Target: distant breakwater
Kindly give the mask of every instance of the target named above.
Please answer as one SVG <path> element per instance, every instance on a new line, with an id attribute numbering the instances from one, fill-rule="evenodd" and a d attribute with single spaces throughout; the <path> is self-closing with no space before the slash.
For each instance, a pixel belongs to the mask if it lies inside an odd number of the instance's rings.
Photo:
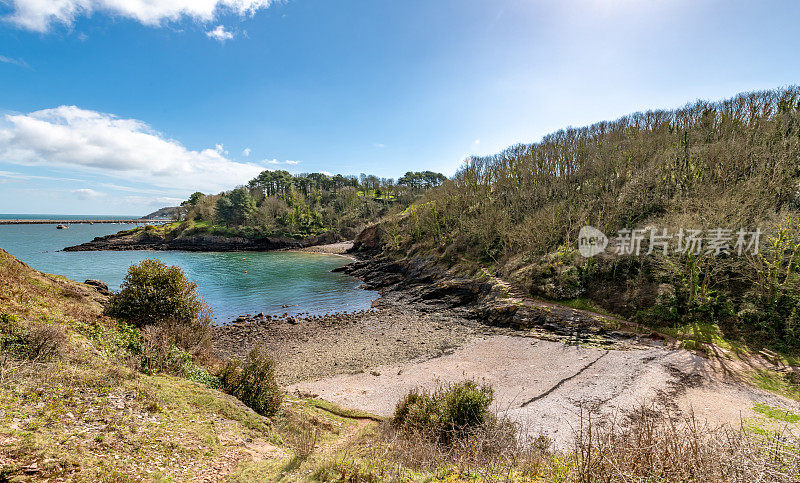
<path id="1" fill-rule="evenodd" d="M 71 219 L 67 220 L 51 219 L 10 219 L 8 220 L 0 220 L 0 225 L 26 225 L 49 224 L 63 224 L 65 225 L 74 224 L 157 224 L 169 223 L 173 220 L 128 219 L 115 219 L 117 220 L 105 219 L 100 220 L 92 219 L 79 220 Z"/>

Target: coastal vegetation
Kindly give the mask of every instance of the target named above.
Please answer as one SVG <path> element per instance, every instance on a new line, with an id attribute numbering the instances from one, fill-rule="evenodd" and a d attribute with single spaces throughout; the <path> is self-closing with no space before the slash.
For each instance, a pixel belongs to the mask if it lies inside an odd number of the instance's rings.
<path id="1" fill-rule="evenodd" d="M 286 394 L 276 380 L 277 359 L 258 346 L 240 360 L 219 361 L 213 350 L 210 313 L 183 271 L 151 259 L 131 266 L 119 292 L 108 297 L 91 286 L 36 271 L 0 250 L 0 479 L 137 480 L 227 478 L 237 481 L 309 480 L 314 481 L 796 481 L 800 470 L 795 412 L 761 403 L 753 407 L 758 419 L 742 420 L 739 427 L 708 428 L 688 414 L 672 414 L 672 406 L 641 407 L 621 421 L 603 419 L 586 406 L 569 447 L 555 447 L 552 440 L 518 424 L 495 407 L 493 387 L 472 379 L 406 393 L 389 419 L 319 401 L 311 395 Z M 380 248 L 389 258 L 433 260 L 457 274 L 510 281 L 533 296 L 564 301 L 568 305 L 620 315 L 683 339 L 685 348 L 723 347 L 727 352 L 769 346 L 789 362 L 800 349 L 800 200 L 800 88 L 741 95 L 718 103 L 697 103 L 675 111 L 650 112 L 545 137 L 541 143 L 514 147 L 497 156 L 469 159 L 451 181 L 435 173 L 409 173 L 398 181 L 266 171 L 245 186 L 217 195 L 192 194 L 175 225 L 138 229 L 143 238 L 168 238 L 198 234 L 248 238 L 350 236 L 367 222 L 381 220 L 359 234 L 359 247 Z M 617 244 L 596 257 L 583 257 L 576 248 L 580 229 L 587 224 L 611 235 L 625 230 L 746 228 L 764 233 L 760 251 L 746 253 L 678 252 L 614 254 Z M 463 279 L 429 284 L 427 298 L 446 298 L 457 305 L 481 292 L 476 281 Z M 790 376 L 766 369 L 753 375 L 753 385 L 797 399 L 800 392 Z M 400 264 L 397 269 L 381 275 L 388 281 L 400 278 Z"/>
<path id="2" fill-rule="evenodd" d="M 203 315 L 194 288 L 179 270 L 153 261 L 132 266 L 121 292 L 109 300 L 93 287 L 35 271 L 0 250 L 0 473 L 4 480 L 65 478 L 73 481 L 227 479 L 234 481 L 610 481 L 623 479 L 744 481 L 748 480 L 793 481 L 797 475 L 797 441 L 780 426 L 796 419 L 793 413 L 761 404 L 757 409 L 766 421 L 742 428 L 713 430 L 697 425 L 693 420 L 653 410 L 638 411 L 627 425 L 593 419 L 588 409 L 576 431 L 573 448 L 554 448 L 546 435 L 536 437 L 492 409 L 493 389 L 477 381 L 462 381 L 432 391 L 414 390 L 399 402 L 390 420 L 296 395 L 285 395 L 274 381 L 274 362 L 264 350 L 256 349 L 243 360 L 220 364 L 195 352 L 185 335 Z M 135 305 L 149 317 L 114 316 Z"/>
<path id="3" fill-rule="evenodd" d="M 169 282 L 188 289 L 184 276 L 172 268 L 149 262 L 133 267 L 126 281 L 127 292 L 112 303 L 94 287 L 38 272 L 0 249 L 0 481 L 18 481 L 64 479 L 71 481 L 118 481 L 215 479 L 261 453 L 281 461 L 293 452 L 287 436 L 297 434 L 300 420 L 312 422 L 322 441 L 336 436 L 331 429 L 355 424 L 300 400 L 265 417 L 216 388 L 227 389 L 216 375 L 219 369 L 210 352 L 198 351 L 192 332 L 203 312 L 172 309 L 189 305 L 198 308 L 193 290 L 175 290 L 173 297 L 185 299 L 180 303 L 168 298 L 149 300 L 152 317 L 130 319 L 107 315 L 133 302 L 131 293 L 142 293 L 140 283 Z M 259 385 L 271 384 L 267 373 L 260 375 Z"/>
<path id="4" fill-rule="evenodd" d="M 710 326 L 730 340 L 789 353 L 800 351 L 800 144 L 800 87 L 746 93 L 718 102 L 697 101 L 682 108 L 642 112 L 580 128 L 569 128 L 547 135 L 539 143 L 515 145 L 494 156 L 469 158 L 452 179 L 429 191 L 400 214 L 388 217 L 379 226 L 382 247 L 399 257 L 431 257 L 448 266 L 461 266 L 477 272 L 485 267 L 536 296 L 554 300 L 583 300 L 594 306 L 651 326 L 669 328 Z M 588 259 L 577 252 L 579 231 L 586 225 L 600 230 L 612 241 L 605 253 Z M 702 240 L 695 250 L 680 249 L 679 234 L 698 229 Z M 651 237 L 667 229 L 670 239 L 668 249 L 649 250 Z M 642 251 L 618 254 L 619 247 L 639 233 Z M 737 232 L 761 235 L 756 246 L 748 239 L 743 251 Z M 724 250 L 713 249 L 713 233 L 724 235 Z"/>
<path id="5" fill-rule="evenodd" d="M 389 214 L 401 211 L 426 190 L 440 185 L 447 179 L 442 174 L 430 172 L 409 172 L 397 180 L 363 174 L 359 177 L 317 173 L 293 175 L 285 170 L 263 172 L 245 185 L 229 191 L 213 195 L 196 192 L 182 204 L 184 211 L 179 221 L 184 221 L 174 229 L 180 232 L 237 235 L 252 238 L 275 236 L 302 238 L 328 233 L 347 239 L 353 238 L 364 225 Z"/>

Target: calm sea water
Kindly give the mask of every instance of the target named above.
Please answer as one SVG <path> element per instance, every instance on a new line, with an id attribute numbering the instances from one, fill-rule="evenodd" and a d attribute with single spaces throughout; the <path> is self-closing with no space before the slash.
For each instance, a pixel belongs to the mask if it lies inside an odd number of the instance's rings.
<path id="1" fill-rule="evenodd" d="M 358 289 L 361 281 L 343 274 L 329 272 L 334 268 L 344 265 L 348 260 L 339 256 L 308 253 L 280 252 L 257 253 L 253 252 L 154 252 L 150 251 L 100 252 L 62 252 L 64 247 L 87 242 L 94 238 L 130 228 L 134 225 L 76 224 L 65 230 L 57 230 L 54 225 L 0 225 L 0 247 L 35 268 L 44 272 L 64 275 L 74 280 L 99 279 L 107 283 L 112 290 L 118 289 L 129 266 L 147 258 L 157 258 L 171 265 L 177 265 L 198 285 L 198 289 L 219 322 L 227 322 L 239 315 L 262 312 L 273 315 L 286 313 L 293 314 L 304 312 L 319 314 L 367 309 L 378 296 L 376 292 Z M 42 218 L 69 219 L 63 215 L 47 215 Z M 33 215 L 16 215 L 15 218 L 33 218 Z M 71 219 L 89 219 L 82 215 Z M 12 215 L 1 215 L 9 219 Z"/>

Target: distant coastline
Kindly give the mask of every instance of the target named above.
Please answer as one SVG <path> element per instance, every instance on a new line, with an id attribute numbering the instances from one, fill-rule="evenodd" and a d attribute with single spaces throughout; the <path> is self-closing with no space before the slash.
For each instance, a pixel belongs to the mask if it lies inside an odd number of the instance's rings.
<path id="1" fill-rule="evenodd" d="M 0 225 L 20 225 L 67 224 L 133 224 L 137 225 L 142 224 L 159 224 L 170 223 L 172 220 L 164 220 L 120 218 L 105 219 L 87 218 L 46 218 L 34 219 L 26 218 L 24 219 L 0 219 Z"/>
<path id="2" fill-rule="evenodd" d="M 301 238 L 295 238 L 276 236 L 249 238 L 238 236 L 227 236 L 203 232 L 177 232 L 166 227 L 147 226 L 143 228 L 136 228 L 96 238 L 89 242 L 63 248 L 66 252 L 83 251 L 117 251 L 140 250 L 169 251 L 221 252 L 228 251 L 269 251 L 291 249 L 301 249 L 313 246 L 330 244 L 342 241 L 332 232 Z"/>

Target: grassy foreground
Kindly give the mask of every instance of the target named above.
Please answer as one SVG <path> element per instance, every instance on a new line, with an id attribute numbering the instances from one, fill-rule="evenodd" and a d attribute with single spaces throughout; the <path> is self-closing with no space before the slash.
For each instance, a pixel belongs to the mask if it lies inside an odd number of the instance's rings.
<path id="1" fill-rule="evenodd" d="M 748 428 L 711 430 L 688 418 L 665 416 L 646 410 L 623 422 L 602 425 L 587 416 L 576 432 L 574 448 L 555 450 L 546 438 L 530 436 L 505 418 L 488 413 L 492 390 L 465 384 L 444 395 L 409 394 L 391 421 L 315 399 L 286 396 L 274 417 L 261 416 L 235 398 L 214 388 L 217 384 L 214 367 L 182 371 L 186 377 L 144 373 L 133 349 L 141 335 L 140 330 L 103 315 L 106 299 L 89 286 L 39 272 L 0 251 L 0 481 L 270 481 L 367 482 L 390 481 L 716 481 L 796 481 L 800 472 L 797 439 L 785 430 L 797 427 L 800 416 L 763 405 L 757 411 L 764 421 L 748 421 Z"/>
<path id="2" fill-rule="evenodd" d="M 197 478 L 209 481 L 223 480 L 258 463 L 257 481 L 273 481 L 297 453 L 310 426 L 320 445 L 355 427 L 357 422 L 301 400 L 286 399 L 279 414 L 270 419 L 259 415 L 236 399 L 202 383 L 166 375 L 147 375 L 135 369 L 129 348 L 139 331 L 103 315 L 103 298 L 93 288 L 56 276 L 37 272 L 0 249 L 0 437 L 0 481 L 67 479 L 71 481 L 182 481 Z"/>

